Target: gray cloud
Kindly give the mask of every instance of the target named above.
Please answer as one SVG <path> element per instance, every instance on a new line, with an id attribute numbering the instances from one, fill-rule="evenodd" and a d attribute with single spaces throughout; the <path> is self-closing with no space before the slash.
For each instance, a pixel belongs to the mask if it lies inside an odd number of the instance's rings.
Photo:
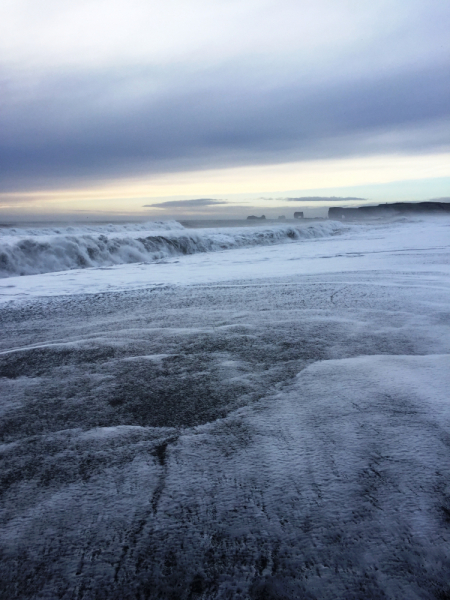
<path id="1" fill-rule="evenodd" d="M 283 198 L 283 200 L 291 202 L 308 202 L 313 201 L 311 202 L 322 201 L 347 201 L 352 200 L 365 201 L 365 198 L 353 197 L 337 197 L 333 196 L 329 197 L 318 197 L 313 196 L 309 197 L 287 198 Z"/>
<path id="2" fill-rule="evenodd" d="M 236 66 L 236 74 L 231 68 L 193 77 L 180 89 L 173 84 L 140 94 L 130 92 L 136 89 L 151 89 L 153 73 L 148 69 L 121 71 L 101 71 L 49 76 L 29 93 L 4 95 L 0 121 L 2 133 L 0 144 L 0 189 L 8 191 L 48 185 L 49 179 L 56 183 L 164 172 L 318 158 L 338 157 L 383 151 L 427 151 L 450 146 L 450 92 L 449 63 L 403 72 L 377 72 L 354 80 L 305 82 L 300 79 L 255 88 L 251 78 Z"/>
<path id="3" fill-rule="evenodd" d="M 208 206 L 228 204 L 228 202 L 224 200 L 208 199 L 192 199 L 190 200 L 168 201 L 153 204 L 149 205 L 143 205 L 143 207 L 154 208 L 179 208 L 200 207 L 204 207 Z"/>

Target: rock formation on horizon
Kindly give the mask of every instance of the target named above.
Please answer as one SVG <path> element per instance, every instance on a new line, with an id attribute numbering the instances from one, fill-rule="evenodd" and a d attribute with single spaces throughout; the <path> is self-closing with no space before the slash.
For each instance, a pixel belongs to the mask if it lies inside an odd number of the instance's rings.
<path id="1" fill-rule="evenodd" d="M 336 220 L 349 220 L 365 218 L 388 217 L 405 214 L 411 214 L 430 213 L 434 214 L 445 213 L 450 213 L 450 202 L 426 201 L 428 202 L 400 202 L 388 204 L 381 204 L 373 206 L 363 206 L 354 208 L 334 207 L 330 207 L 328 211 L 328 218 Z"/>

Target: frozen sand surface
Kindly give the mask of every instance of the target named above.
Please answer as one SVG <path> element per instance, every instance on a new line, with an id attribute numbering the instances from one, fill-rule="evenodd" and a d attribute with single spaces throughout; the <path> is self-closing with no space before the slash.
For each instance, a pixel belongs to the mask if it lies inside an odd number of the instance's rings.
<path id="1" fill-rule="evenodd" d="M 183 257 L 170 264 L 119 267 L 3 280 L 2 284 L 18 283 L 2 307 L 1 378 L 2 446 L 2 593 L 10 598 L 399 598 L 445 598 L 450 592 L 450 401 L 450 301 L 448 220 L 361 228 L 330 239 Z"/>

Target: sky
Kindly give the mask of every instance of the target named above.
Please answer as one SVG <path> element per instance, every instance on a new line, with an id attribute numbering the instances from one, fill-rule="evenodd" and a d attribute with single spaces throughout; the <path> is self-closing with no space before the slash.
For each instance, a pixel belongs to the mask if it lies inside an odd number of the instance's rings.
<path id="1" fill-rule="evenodd" d="M 297 208 L 318 215 L 330 205 L 450 198 L 450 2 L 444 0 L 167 0 L 163 3 L 150 0 L 0 0 L 0 217 L 67 216 L 147 216 L 151 218 L 187 217 L 239 217 L 254 213 L 287 216 Z"/>

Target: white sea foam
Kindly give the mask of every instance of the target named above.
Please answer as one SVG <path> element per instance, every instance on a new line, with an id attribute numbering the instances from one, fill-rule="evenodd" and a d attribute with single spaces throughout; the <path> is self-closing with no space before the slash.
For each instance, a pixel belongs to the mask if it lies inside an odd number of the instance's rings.
<path id="1" fill-rule="evenodd" d="M 165 222 L 141 224 L 85 226 L 3 230 L 0 240 L 0 277 L 38 274 L 75 269 L 157 261 L 170 257 L 238 248 L 269 245 L 306 239 L 327 237 L 343 230 L 345 226 L 338 222 L 330 221 L 311 224 L 287 225 L 272 225 L 248 228 L 190 230 L 175 222 Z"/>

